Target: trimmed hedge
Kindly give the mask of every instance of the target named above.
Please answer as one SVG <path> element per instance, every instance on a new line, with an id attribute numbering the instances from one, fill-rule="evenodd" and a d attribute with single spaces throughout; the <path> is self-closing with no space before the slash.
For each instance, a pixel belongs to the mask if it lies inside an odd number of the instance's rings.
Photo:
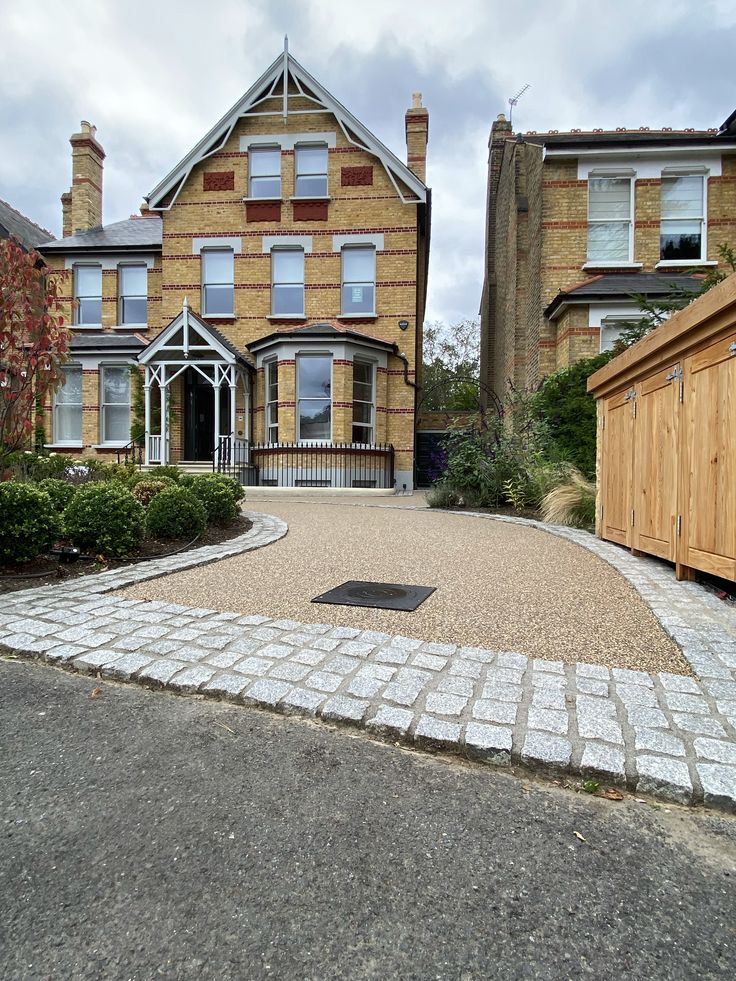
<path id="1" fill-rule="evenodd" d="M 144 538 L 145 528 L 145 510 L 129 490 L 116 482 L 97 482 L 81 487 L 63 514 L 64 527 L 70 538 L 80 548 L 111 556 L 125 555 L 139 546 Z"/>
<path id="2" fill-rule="evenodd" d="M 153 499 L 160 493 L 167 488 L 176 486 L 175 482 L 167 477 L 156 477 L 158 478 L 138 481 L 132 489 L 133 496 L 145 507 L 149 506 Z"/>
<path id="3" fill-rule="evenodd" d="M 49 493 L 31 484 L 10 481 L 0 483 L 0 561 L 16 563 L 30 561 L 43 552 L 47 551 L 61 533 L 61 521 L 58 511 L 54 508 Z"/>
<path id="4" fill-rule="evenodd" d="M 64 511 L 75 495 L 77 491 L 77 487 L 64 480 L 56 478 L 46 478 L 39 481 L 36 486 L 49 495 L 54 510 L 60 513 Z"/>
<path id="5" fill-rule="evenodd" d="M 172 486 L 164 489 L 152 499 L 147 512 L 147 526 L 149 534 L 158 538 L 191 540 L 202 533 L 207 525 L 207 514 L 204 504 L 190 491 L 184 487 Z"/>
<path id="6" fill-rule="evenodd" d="M 191 491 L 203 504 L 206 510 L 208 522 L 222 525 L 233 521 L 239 514 L 238 502 L 243 496 L 242 488 L 231 478 L 216 474 L 203 474 L 195 476 L 186 475 L 180 480 L 180 485 Z"/>

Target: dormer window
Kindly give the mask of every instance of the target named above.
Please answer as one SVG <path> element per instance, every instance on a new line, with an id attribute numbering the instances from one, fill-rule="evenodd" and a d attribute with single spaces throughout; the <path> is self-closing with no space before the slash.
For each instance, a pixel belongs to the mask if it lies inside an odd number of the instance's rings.
<path id="1" fill-rule="evenodd" d="M 296 170 L 295 193 L 297 197 L 306 197 L 311 198 L 326 197 L 328 193 L 328 152 L 327 145 L 301 145 L 296 147 Z"/>
<path id="2" fill-rule="evenodd" d="M 588 245 L 587 254 L 588 262 L 599 264 L 629 263 L 633 261 L 632 180 L 630 176 L 596 176 L 590 175 L 588 183 Z"/>
<path id="3" fill-rule="evenodd" d="M 661 184 L 660 258 L 664 262 L 690 262 L 705 260 L 704 209 L 704 196 L 705 176 L 698 175 L 667 176 L 663 174 Z"/>
<path id="4" fill-rule="evenodd" d="M 249 147 L 249 197 L 259 199 L 281 199 L 281 152 L 280 147 Z"/>
<path id="5" fill-rule="evenodd" d="M 74 270 L 74 298 L 76 302 L 74 321 L 77 326 L 100 326 L 102 322 L 102 270 L 101 265 L 75 265 Z"/>

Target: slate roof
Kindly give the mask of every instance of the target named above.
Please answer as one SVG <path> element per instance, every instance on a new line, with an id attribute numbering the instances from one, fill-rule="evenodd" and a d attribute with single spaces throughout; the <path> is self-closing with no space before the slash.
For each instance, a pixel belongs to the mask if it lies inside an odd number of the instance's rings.
<path id="1" fill-rule="evenodd" d="M 137 334 L 130 334 L 103 332 L 78 332 L 74 331 L 70 343 L 70 351 L 82 353 L 113 352 L 127 352 L 136 353 L 146 347 L 148 342 Z"/>
<path id="2" fill-rule="evenodd" d="M 644 127 L 640 129 L 625 129 L 589 131 L 540 132 L 530 131 L 518 134 L 517 138 L 529 143 L 544 145 L 549 148 L 590 149 L 604 149 L 609 146 L 624 147 L 650 146 L 669 147 L 712 144 L 715 149 L 721 147 L 726 139 L 733 138 L 734 133 L 720 132 L 715 128 L 704 130 L 678 130 L 666 129 L 658 130 Z"/>
<path id="3" fill-rule="evenodd" d="M 25 250 L 29 251 L 54 238 L 53 234 L 29 219 L 3 200 L 0 200 L 0 238 L 6 238 L 12 236 L 18 240 Z"/>
<path id="4" fill-rule="evenodd" d="M 646 273 L 633 273 L 631 274 L 603 274 L 591 277 L 565 291 L 561 291 L 544 310 L 544 316 L 551 320 L 563 305 L 587 303 L 597 301 L 630 299 L 633 295 L 642 294 L 649 297 L 667 296 L 674 290 L 697 293 L 702 283 L 702 277 L 688 274 Z"/>
<path id="5" fill-rule="evenodd" d="M 162 243 L 162 220 L 158 216 L 154 218 L 131 218 L 104 226 L 101 226 L 44 244 L 40 252 L 45 253 L 96 251 L 97 252 L 153 249 L 160 250 Z"/>
<path id="6" fill-rule="evenodd" d="M 279 339 L 305 336 L 311 338 L 332 338 L 339 337 L 358 340 L 362 342 L 369 341 L 374 345 L 390 351 L 396 351 L 396 345 L 342 324 L 333 322 L 322 322 L 296 327 L 284 327 L 247 345 L 249 350 L 256 350 L 261 347 L 270 345 Z"/>

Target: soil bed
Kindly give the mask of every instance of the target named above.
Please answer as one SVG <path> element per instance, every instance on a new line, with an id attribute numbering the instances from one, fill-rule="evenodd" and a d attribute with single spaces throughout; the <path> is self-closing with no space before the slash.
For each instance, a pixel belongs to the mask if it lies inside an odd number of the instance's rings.
<path id="1" fill-rule="evenodd" d="M 185 540 L 167 540 L 152 538 L 146 539 L 135 553 L 119 558 L 82 560 L 72 563 L 60 563 L 57 558 L 41 556 L 30 562 L 8 565 L 0 565 L 0 595 L 11 592 L 62 582 L 164 556 L 178 550 L 186 551 L 208 545 L 220 544 L 247 532 L 253 524 L 249 519 L 241 516 L 226 526 L 208 526 L 203 534 L 192 544 Z M 17 578 L 27 573 L 30 578 Z"/>

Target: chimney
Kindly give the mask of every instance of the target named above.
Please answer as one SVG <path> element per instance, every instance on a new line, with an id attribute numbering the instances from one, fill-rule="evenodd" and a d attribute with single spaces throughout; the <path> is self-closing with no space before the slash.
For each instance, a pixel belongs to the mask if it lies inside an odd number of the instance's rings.
<path id="1" fill-rule="evenodd" d="M 72 218 L 71 214 L 72 198 L 71 191 L 62 194 L 61 197 L 63 221 L 63 237 L 69 237 L 72 233 Z"/>
<path id="2" fill-rule="evenodd" d="M 422 94 L 417 92 L 412 95 L 412 105 L 405 114 L 405 126 L 407 149 L 407 165 L 422 182 L 426 182 L 426 162 L 429 122 L 429 112 L 422 104 Z"/>
<path id="3" fill-rule="evenodd" d="M 102 224 L 102 186 L 104 151 L 95 138 L 96 128 L 83 119 L 80 125 L 80 132 L 73 134 L 69 141 L 72 147 L 72 184 L 70 192 L 70 224 L 71 234 L 88 230 Z M 64 224 L 66 235 L 66 210 Z"/>

